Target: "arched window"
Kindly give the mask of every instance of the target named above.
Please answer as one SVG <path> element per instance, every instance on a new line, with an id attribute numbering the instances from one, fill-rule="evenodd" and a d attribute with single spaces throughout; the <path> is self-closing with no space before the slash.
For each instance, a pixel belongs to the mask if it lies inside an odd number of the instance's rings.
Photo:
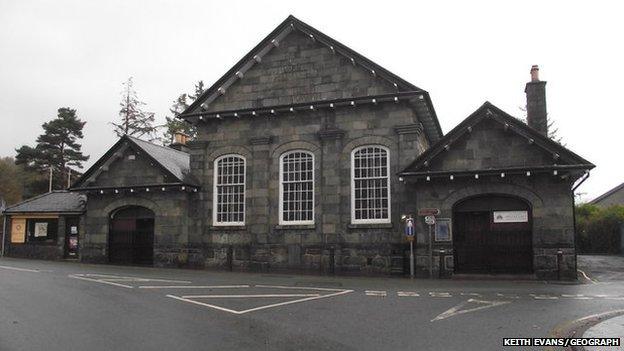
<path id="1" fill-rule="evenodd" d="M 244 225 L 245 213 L 245 158 L 239 155 L 232 154 L 219 157 L 214 162 L 213 220 L 213 225 Z"/>
<path id="2" fill-rule="evenodd" d="M 386 147 L 377 145 L 370 145 L 357 148 L 352 151 L 351 158 L 351 213 L 352 223 L 390 223 L 390 182 L 389 151 Z"/>
<path id="3" fill-rule="evenodd" d="M 306 151 L 296 150 L 282 154 L 280 158 L 280 189 L 279 211 L 280 215 L 279 224 L 314 224 L 314 158 L 313 154 Z"/>

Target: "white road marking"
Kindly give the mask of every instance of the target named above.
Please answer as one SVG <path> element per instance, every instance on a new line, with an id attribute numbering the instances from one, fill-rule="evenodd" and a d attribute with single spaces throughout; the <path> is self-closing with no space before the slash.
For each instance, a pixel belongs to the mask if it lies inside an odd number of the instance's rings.
<path id="1" fill-rule="evenodd" d="M 597 282 L 592 279 L 583 271 L 579 269 L 576 270 L 581 273 L 584 277 L 584 278 L 588 280 L 593 284 L 597 284 Z"/>
<path id="2" fill-rule="evenodd" d="M 535 299 L 544 300 L 554 300 L 559 298 L 557 296 L 547 295 L 529 294 L 529 295 Z"/>
<path id="3" fill-rule="evenodd" d="M 77 279 L 94 282 L 111 285 L 121 287 L 128 288 L 132 289 L 133 287 L 132 286 L 116 283 L 103 280 L 89 278 L 87 277 L 76 275 L 68 275 L 68 277 L 72 278 Z"/>
<path id="4" fill-rule="evenodd" d="M 400 297 L 418 297 L 420 296 L 417 292 L 405 291 L 398 291 L 397 294 Z"/>
<path id="5" fill-rule="evenodd" d="M 286 289 L 305 290 L 309 290 L 328 291 L 344 291 L 344 289 L 327 288 L 307 287 L 290 286 L 270 285 L 255 285 L 255 287 L 266 288 L 273 288 Z"/>
<path id="6" fill-rule="evenodd" d="M 240 311 L 230 309 L 206 303 L 193 300 L 178 296 L 172 295 L 165 295 L 168 297 L 178 300 L 190 303 L 223 311 L 239 315 L 260 310 L 282 306 L 325 298 L 333 297 L 346 294 L 353 292 L 353 290 L 343 290 L 325 295 L 313 296 L 305 298 L 289 301 L 267 305 L 249 309 Z M 261 286 L 264 287 L 278 287 L 276 286 Z M 293 288 L 291 287 L 283 287 L 286 288 Z M 310 287 L 309 289 L 315 289 Z"/>
<path id="7" fill-rule="evenodd" d="M 33 269 L 22 268 L 9 266 L 0 266 L 0 268 L 5 269 L 18 271 L 31 272 L 40 272 L 39 270 Z"/>
<path id="8" fill-rule="evenodd" d="M 460 293 L 461 296 L 472 296 L 481 297 L 482 295 L 478 293 Z"/>
<path id="9" fill-rule="evenodd" d="M 163 286 L 138 286 L 138 288 L 143 289 L 217 289 L 240 288 L 248 288 L 251 286 L 249 285 L 232 285 L 210 286 L 190 286 L 186 285 L 178 286 L 174 285 L 170 286 L 165 285 Z"/>
<path id="10" fill-rule="evenodd" d="M 246 295 L 192 295 L 182 296 L 182 298 L 189 299 L 212 298 L 273 298 L 284 297 L 288 298 L 293 297 L 307 297 L 322 296 L 319 294 L 248 294 Z"/>
<path id="11" fill-rule="evenodd" d="M 387 296 L 387 292 L 386 291 L 382 291 L 366 290 L 365 293 L 365 295 L 370 296 L 382 297 L 386 297 Z"/>
<path id="12" fill-rule="evenodd" d="M 446 298 L 450 298 L 453 296 L 449 293 L 447 292 L 429 292 L 429 296 L 432 297 Z"/>
<path id="13" fill-rule="evenodd" d="M 510 301 L 489 301 L 470 299 L 450 309 L 440 314 L 430 321 L 432 322 L 452 317 L 458 315 L 476 311 L 485 309 L 506 304 L 510 303 Z M 475 304 L 480 306 L 464 309 L 463 308 L 470 304 Z"/>
<path id="14" fill-rule="evenodd" d="M 498 297 L 501 297 L 514 299 L 518 299 L 521 297 L 515 294 L 510 294 L 496 293 L 497 298 Z"/>

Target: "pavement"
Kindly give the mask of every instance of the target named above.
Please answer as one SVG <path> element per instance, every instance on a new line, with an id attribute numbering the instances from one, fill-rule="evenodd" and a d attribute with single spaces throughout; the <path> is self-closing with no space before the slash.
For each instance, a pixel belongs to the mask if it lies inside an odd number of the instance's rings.
<path id="1" fill-rule="evenodd" d="M 602 281 L 591 277 L 587 284 L 518 280 L 442 280 L 266 274 L 101 265 L 2 258 L 0 262 L 0 350 L 229 350 L 502 350 L 504 338 L 549 337 L 561 325 L 597 314 L 624 309 L 624 281 L 620 281 L 617 274 L 602 274 Z M 613 337 L 612 332 L 623 334 L 616 330 L 596 324 L 596 328 Z M 609 266 L 619 270 L 617 262 Z"/>
<path id="2" fill-rule="evenodd" d="M 583 333 L 583 337 L 588 338 L 605 338 L 617 336 L 620 338 L 620 347 L 612 348 L 610 349 L 620 351 L 624 350 L 624 314 L 619 316 L 610 318 L 593 326 L 588 329 Z M 588 351 L 593 351 L 604 350 L 604 347 L 594 346 L 588 346 L 584 349 Z"/>

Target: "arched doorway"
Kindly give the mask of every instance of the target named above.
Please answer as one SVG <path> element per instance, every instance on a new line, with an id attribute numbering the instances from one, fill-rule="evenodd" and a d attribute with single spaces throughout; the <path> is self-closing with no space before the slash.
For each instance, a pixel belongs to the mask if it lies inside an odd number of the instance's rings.
<path id="1" fill-rule="evenodd" d="M 112 212 L 110 217 L 109 236 L 109 259 L 110 263 L 127 264 L 153 265 L 154 218 L 154 213 L 150 210 L 146 208 L 137 206 L 131 206 L 118 209 Z"/>
<path id="2" fill-rule="evenodd" d="M 532 233 L 532 215 L 530 206 L 525 200 L 515 197 L 504 195 L 482 195 L 462 200 L 453 206 L 454 249 L 455 273 L 532 273 L 533 266 Z"/>

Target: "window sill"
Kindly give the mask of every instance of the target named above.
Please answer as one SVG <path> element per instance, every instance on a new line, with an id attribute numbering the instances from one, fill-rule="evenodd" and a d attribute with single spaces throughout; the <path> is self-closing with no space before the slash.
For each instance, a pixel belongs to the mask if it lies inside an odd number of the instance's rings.
<path id="1" fill-rule="evenodd" d="M 208 228 L 210 232 L 211 231 L 244 231 L 247 229 L 245 225 L 225 225 L 215 226 L 213 225 Z"/>
<path id="2" fill-rule="evenodd" d="M 391 223 L 362 223 L 360 224 L 349 224 L 348 223 L 347 228 L 352 229 L 388 229 L 393 228 L 393 224 Z"/>
<path id="3" fill-rule="evenodd" d="M 276 230 L 313 230 L 316 228 L 315 224 L 297 224 L 290 225 L 283 224 L 285 225 L 277 225 L 273 228 Z"/>

